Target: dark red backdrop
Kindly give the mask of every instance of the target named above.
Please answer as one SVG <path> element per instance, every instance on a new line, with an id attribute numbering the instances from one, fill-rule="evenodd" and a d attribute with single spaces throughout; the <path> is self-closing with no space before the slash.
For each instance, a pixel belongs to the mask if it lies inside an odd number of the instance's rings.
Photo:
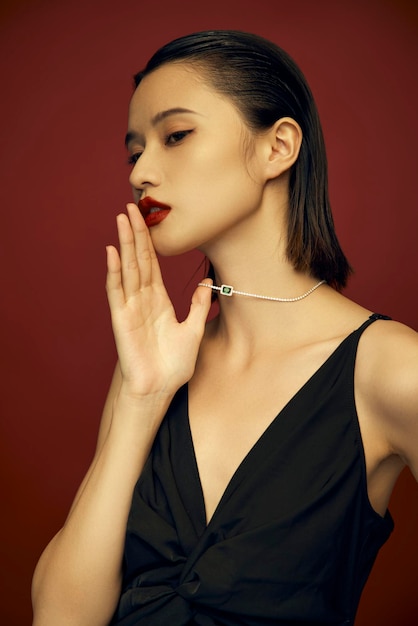
<path id="1" fill-rule="evenodd" d="M 2 478 L 0 621 L 9 626 L 30 624 L 29 586 L 33 568 L 43 546 L 62 523 L 75 490 L 91 458 L 101 407 L 115 358 L 104 290 L 104 244 L 115 241 L 114 217 L 130 198 L 123 145 L 131 78 L 157 46 L 178 35 L 207 28 L 234 28 L 258 32 L 286 48 L 303 68 L 317 98 L 328 146 L 332 197 L 338 231 L 344 247 L 357 271 L 347 293 L 369 308 L 384 312 L 418 329 L 417 266 L 417 96 L 418 21 L 413 2 L 361 0 L 272 1 L 212 0 L 200 8 L 196 0 L 174 3 L 170 0 L 146 3 L 139 0 L 26 0 L 3 2 L 0 26 L 1 92 L 1 319 L 2 405 L 0 443 Z M 363 598 L 357 626 L 411 626 L 418 623 L 418 600 L 416 592 L 418 545 L 418 490 L 409 473 L 403 475 L 390 504 L 398 525 L 392 540 L 382 551 Z M 196 255 L 162 261 L 169 288 L 181 317 L 186 309 L 191 286 L 184 288 L 200 259 Z"/>

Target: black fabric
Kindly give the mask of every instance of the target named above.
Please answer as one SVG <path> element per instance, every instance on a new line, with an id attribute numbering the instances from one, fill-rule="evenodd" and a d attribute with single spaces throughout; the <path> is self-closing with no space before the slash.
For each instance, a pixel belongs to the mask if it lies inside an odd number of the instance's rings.
<path id="1" fill-rule="evenodd" d="M 210 522 L 206 526 L 204 504 L 189 426 L 187 385 L 178 391 L 160 428 L 147 463 L 135 489 L 127 528 L 122 596 L 112 623 L 119 626 L 145 625 L 150 626 L 239 626 L 315 626 L 353 624 L 360 594 L 379 549 L 391 533 L 393 524 L 389 513 L 383 518 L 372 509 L 368 499 L 364 455 L 354 401 L 354 367 L 358 341 L 365 328 L 377 319 L 388 319 L 374 314 L 359 329 L 348 336 L 279 414 L 257 442 L 234 474 Z"/>

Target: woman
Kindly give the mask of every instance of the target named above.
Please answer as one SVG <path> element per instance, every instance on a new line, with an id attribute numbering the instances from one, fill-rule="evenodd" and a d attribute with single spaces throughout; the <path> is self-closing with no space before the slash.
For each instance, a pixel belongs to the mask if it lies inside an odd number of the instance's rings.
<path id="1" fill-rule="evenodd" d="M 119 360 L 105 405 L 95 457 L 78 492 L 66 522 L 44 551 L 33 578 L 34 626 L 166 624 L 228 625 L 353 624 L 360 594 L 378 550 L 393 529 L 387 506 L 393 485 L 406 463 L 418 477 L 417 424 L 418 339 L 412 330 L 347 300 L 341 293 L 351 270 L 335 236 L 327 193 L 327 168 L 321 129 L 312 96 L 300 71 L 283 50 L 257 36 L 231 31 L 213 31 L 186 36 L 161 48 L 135 80 L 126 143 L 132 165 L 130 181 L 135 199 L 117 219 L 120 253 L 109 245 L 107 290 Z M 209 277 L 196 288 L 187 320 L 178 323 L 162 281 L 155 250 L 163 255 L 179 254 L 197 247 L 210 259 Z M 218 297 L 219 315 L 205 326 L 212 295 Z"/>

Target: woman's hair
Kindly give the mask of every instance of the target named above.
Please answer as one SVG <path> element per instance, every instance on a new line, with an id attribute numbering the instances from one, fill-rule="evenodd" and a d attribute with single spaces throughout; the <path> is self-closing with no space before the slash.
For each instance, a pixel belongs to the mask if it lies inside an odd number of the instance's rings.
<path id="1" fill-rule="evenodd" d="M 299 156 L 291 169 L 289 183 L 289 205 L 287 241 L 287 256 L 294 268 L 324 280 L 337 289 L 345 287 L 351 268 L 336 237 L 328 195 L 327 162 L 323 135 L 317 110 L 311 91 L 301 71 L 286 52 L 271 42 L 257 35 L 232 30 L 216 30 L 195 33 L 177 39 L 160 48 L 150 59 L 144 70 L 135 75 L 134 82 L 136 88 L 144 77 L 164 64 L 176 62 L 185 62 L 197 68 L 205 79 L 217 92 L 228 97 L 238 109 L 250 130 L 258 132 L 268 129 L 281 117 L 291 117 L 300 125 L 303 135 Z M 214 275 L 212 266 L 209 275 Z"/>

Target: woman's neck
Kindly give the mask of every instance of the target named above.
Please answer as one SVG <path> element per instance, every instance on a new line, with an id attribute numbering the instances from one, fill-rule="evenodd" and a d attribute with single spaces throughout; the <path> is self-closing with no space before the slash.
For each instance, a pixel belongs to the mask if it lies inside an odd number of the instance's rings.
<path id="1" fill-rule="evenodd" d="M 282 189 L 282 196 L 277 196 L 275 190 L 267 189 L 258 210 L 249 217 L 204 246 L 202 250 L 210 260 L 214 268 L 216 285 L 230 285 L 236 290 L 264 296 L 284 298 L 297 298 L 316 285 L 320 279 L 295 270 L 287 257 L 286 251 L 287 215 L 287 199 Z M 282 336 L 293 333 L 305 316 L 309 316 L 313 304 L 323 288 L 322 286 L 303 300 L 288 303 L 269 301 L 235 294 L 230 297 L 218 294 L 219 308 L 219 315 L 216 321 L 211 327 L 216 330 L 216 335 L 230 347 L 241 343 L 243 347 L 258 345 L 262 347 L 268 344 L 272 336 Z"/>
<path id="2" fill-rule="evenodd" d="M 291 337 L 307 326 L 306 321 L 315 317 L 316 304 L 324 285 L 301 300 L 290 302 L 278 302 L 234 294 L 230 296 L 218 293 L 219 314 L 213 325 L 212 333 L 228 348 L 234 347 L 250 354 L 271 347 L 273 341 L 288 342 Z M 236 290 L 263 296 L 286 298 L 295 298 L 304 294 L 318 283 L 318 279 L 296 271 L 289 262 L 277 259 L 271 260 L 252 259 L 248 255 L 242 257 L 233 264 L 220 268 L 215 264 L 215 283 L 218 287 L 223 284 L 230 285 Z M 261 250 L 259 257 L 264 255 Z"/>

